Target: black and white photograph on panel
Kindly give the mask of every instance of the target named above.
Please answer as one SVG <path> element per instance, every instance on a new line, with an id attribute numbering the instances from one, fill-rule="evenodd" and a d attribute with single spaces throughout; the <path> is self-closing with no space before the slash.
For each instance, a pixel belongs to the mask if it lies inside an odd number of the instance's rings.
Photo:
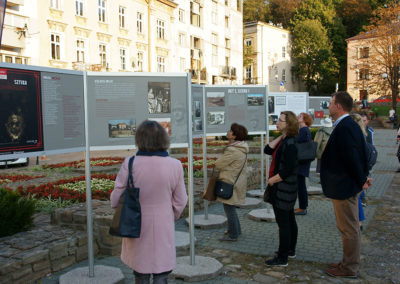
<path id="1" fill-rule="evenodd" d="M 248 94 L 247 99 L 248 106 L 263 106 L 264 104 L 264 95 L 262 94 Z"/>
<path id="2" fill-rule="evenodd" d="M 201 102 L 199 101 L 194 101 L 194 115 L 196 118 L 200 118 L 201 116 Z"/>
<path id="3" fill-rule="evenodd" d="M 171 104 L 170 83 L 168 82 L 148 82 L 148 110 L 150 114 L 171 113 Z"/>
<path id="4" fill-rule="evenodd" d="M 5 153 L 10 154 L 16 151 L 30 152 L 43 150 L 43 133 L 42 116 L 41 95 L 40 72 L 36 71 L 12 69 L 5 68 L 0 70 L 0 153 Z"/>
<path id="5" fill-rule="evenodd" d="M 273 96 L 269 96 L 268 99 L 268 113 L 270 114 L 275 112 L 275 100 L 274 102 L 275 97 Z"/>
<path id="6" fill-rule="evenodd" d="M 223 92 L 207 92 L 207 106 L 210 107 L 221 107 L 225 106 L 225 93 Z"/>
<path id="7" fill-rule="evenodd" d="M 149 120 L 158 122 L 161 126 L 165 129 L 169 136 L 171 136 L 171 118 L 149 118 Z"/>
<path id="8" fill-rule="evenodd" d="M 278 115 L 269 115 L 269 125 L 276 125 L 278 120 Z"/>
<path id="9" fill-rule="evenodd" d="M 201 119 L 195 119 L 194 122 L 194 130 L 197 131 L 202 131 L 203 129 L 203 125 L 201 124 L 203 124 Z"/>
<path id="10" fill-rule="evenodd" d="M 275 104 L 278 105 L 286 105 L 286 96 L 275 96 Z"/>
<path id="11" fill-rule="evenodd" d="M 122 119 L 118 120 L 109 120 L 108 123 L 109 134 L 109 138 L 123 138 L 134 137 L 136 132 L 136 120 L 134 119 Z"/>
<path id="12" fill-rule="evenodd" d="M 225 122 L 225 112 L 223 111 L 209 111 L 207 115 L 208 124 L 211 125 L 223 125 Z"/>
<path id="13" fill-rule="evenodd" d="M 326 100 L 325 101 L 321 101 L 320 104 L 320 109 L 325 110 L 329 108 L 330 102 L 331 101 Z"/>

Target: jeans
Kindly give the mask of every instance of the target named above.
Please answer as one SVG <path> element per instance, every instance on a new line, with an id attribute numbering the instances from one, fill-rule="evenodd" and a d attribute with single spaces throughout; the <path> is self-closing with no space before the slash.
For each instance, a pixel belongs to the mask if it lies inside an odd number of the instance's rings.
<path id="1" fill-rule="evenodd" d="M 284 210 L 280 209 L 275 206 L 273 206 L 276 221 L 278 225 L 279 229 L 279 242 L 278 257 L 287 262 L 288 254 L 289 250 L 295 252 L 296 248 L 297 241 L 298 229 L 294 213 L 294 210 Z"/>
<path id="2" fill-rule="evenodd" d="M 298 192 L 299 208 L 304 210 L 307 209 L 308 205 L 308 195 L 306 185 L 305 177 L 301 175 L 298 174 L 297 176 L 298 180 Z"/>
<path id="3" fill-rule="evenodd" d="M 144 274 L 133 271 L 133 272 L 135 276 L 135 284 L 149 284 L 150 282 L 150 276 L 153 275 L 153 283 L 156 284 L 167 284 L 168 282 L 168 274 L 169 274 L 173 271 L 162 272 L 164 273 L 152 274 Z"/>
<path id="4" fill-rule="evenodd" d="M 236 211 L 236 207 L 233 205 L 226 204 L 224 203 L 223 205 L 225 213 L 227 217 L 228 229 L 228 235 L 229 237 L 234 239 L 238 238 L 238 235 L 241 234 L 241 228 L 237 213 Z"/>

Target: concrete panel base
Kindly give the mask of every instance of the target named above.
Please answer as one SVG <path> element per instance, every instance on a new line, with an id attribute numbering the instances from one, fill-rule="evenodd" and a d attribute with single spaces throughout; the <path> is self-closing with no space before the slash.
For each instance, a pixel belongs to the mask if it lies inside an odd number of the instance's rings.
<path id="1" fill-rule="evenodd" d="M 79 284 L 99 284 L 104 283 L 117 284 L 121 284 L 125 282 L 125 278 L 122 272 L 119 268 L 101 265 L 94 265 L 94 277 L 89 277 L 89 267 L 82 267 L 74 269 L 60 276 L 59 281 L 60 284 L 72 284 L 70 283 Z"/>
<path id="2" fill-rule="evenodd" d="M 177 279 L 181 279 L 185 282 L 191 282 L 208 280 L 214 278 L 219 274 L 223 267 L 223 266 L 220 262 L 213 258 L 200 256 L 195 256 L 195 264 L 193 265 L 190 264 L 190 256 L 177 257 L 177 264 L 176 269 L 172 271 L 171 276 Z"/>
<path id="3" fill-rule="evenodd" d="M 253 190 L 247 191 L 247 196 L 252 197 L 260 197 L 262 198 L 264 194 L 264 191 L 266 190 L 260 189 L 256 189 L 258 190 Z"/>
<path id="4" fill-rule="evenodd" d="M 266 209 L 259 209 L 253 210 L 248 213 L 248 218 L 255 221 L 260 221 L 275 222 L 275 216 L 273 210 L 269 208 L 264 208 Z"/>
<path id="5" fill-rule="evenodd" d="M 245 203 L 243 204 L 238 205 L 237 207 L 242 208 L 250 209 L 251 208 L 255 208 L 259 207 L 262 201 L 262 200 L 258 198 L 254 198 L 246 197 L 245 199 Z"/>
<path id="6" fill-rule="evenodd" d="M 208 219 L 205 219 L 204 214 L 200 215 L 195 215 L 194 218 L 194 225 L 196 228 L 203 229 L 211 229 L 223 227 L 226 225 L 227 219 L 225 216 L 220 215 L 208 214 Z M 189 226 L 189 218 L 184 219 Z"/>
<path id="7" fill-rule="evenodd" d="M 309 186 L 307 189 L 308 195 L 318 195 L 323 194 L 322 189 L 321 187 L 313 186 Z"/>

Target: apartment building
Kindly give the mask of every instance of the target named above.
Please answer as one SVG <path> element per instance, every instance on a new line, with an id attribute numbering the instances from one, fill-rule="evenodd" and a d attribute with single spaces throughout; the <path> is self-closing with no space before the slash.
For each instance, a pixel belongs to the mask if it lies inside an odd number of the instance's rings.
<path id="1" fill-rule="evenodd" d="M 260 21 L 256 22 L 244 23 L 244 50 L 248 63 L 244 68 L 244 83 L 249 84 L 268 85 L 269 92 L 292 92 L 305 91 L 305 87 L 302 83 L 291 70 L 294 65 L 290 55 L 290 42 L 291 38 L 290 31 L 284 29 L 279 25 L 269 24 Z"/>
<path id="2" fill-rule="evenodd" d="M 242 82 L 242 34 L 242 0 L 58 0 L 8 0 L 2 47 L 0 51 L 2 61 L 77 70 L 124 72 L 191 72 L 193 82 L 207 84 L 229 84 Z M 2 54 L 18 54 L 22 59 L 6 57 Z M 12 15 L 18 16 L 19 22 L 11 20 Z M 11 42 L 10 32 L 16 38 Z"/>

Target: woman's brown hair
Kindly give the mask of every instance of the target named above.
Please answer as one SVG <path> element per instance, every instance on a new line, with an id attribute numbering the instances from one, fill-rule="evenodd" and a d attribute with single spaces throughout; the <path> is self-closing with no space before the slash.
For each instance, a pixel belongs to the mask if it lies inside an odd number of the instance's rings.
<path id="1" fill-rule="evenodd" d="M 286 128 L 287 136 L 297 136 L 299 132 L 299 125 L 297 117 L 292 111 L 284 111 L 280 113 L 284 115 L 285 115 L 286 119 L 287 129 Z"/>
<path id="2" fill-rule="evenodd" d="M 168 134 L 164 128 L 158 123 L 154 121 L 146 120 L 141 123 L 137 129 L 135 138 L 136 144 L 139 150 L 148 152 L 165 151 L 169 148 L 170 143 Z"/>
<path id="3" fill-rule="evenodd" d="M 235 123 L 234 122 L 231 126 L 230 130 L 234 133 L 232 134 L 237 138 L 234 140 L 239 141 L 243 141 L 247 139 L 248 132 L 246 128 L 243 126 L 239 124 Z"/>
<path id="4" fill-rule="evenodd" d="M 304 123 L 308 126 L 308 127 L 312 125 L 313 121 L 312 116 L 306 113 L 303 112 L 299 114 L 302 115 Z"/>

